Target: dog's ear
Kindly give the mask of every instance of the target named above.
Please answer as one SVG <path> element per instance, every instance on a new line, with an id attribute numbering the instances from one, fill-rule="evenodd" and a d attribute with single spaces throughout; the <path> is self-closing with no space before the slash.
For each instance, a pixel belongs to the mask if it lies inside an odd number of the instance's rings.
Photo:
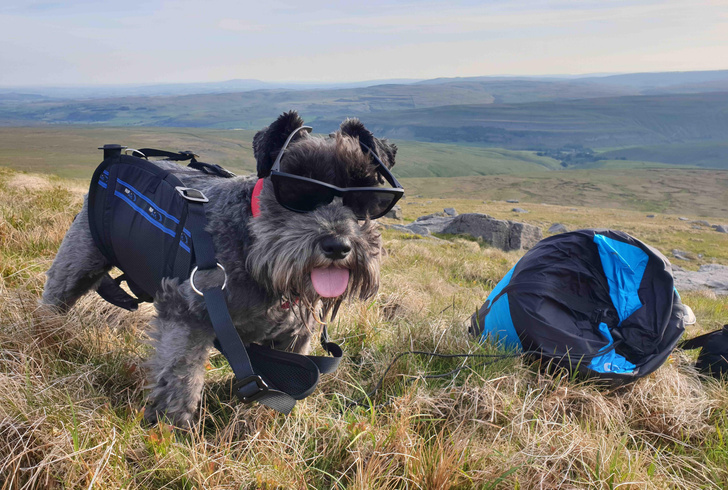
<path id="1" fill-rule="evenodd" d="M 371 148 L 388 168 L 392 168 L 395 163 L 395 159 L 397 148 L 395 144 L 389 143 L 387 139 L 381 139 L 374 137 L 372 133 L 368 130 L 360 120 L 355 118 L 351 118 L 346 120 L 341 124 L 340 129 L 341 133 L 354 138 L 358 138 L 360 142 L 364 143 L 367 147 Z"/>
<path id="2" fill-rule="evenodd" d="M 299 127 L 303 126 L 304 122 L 295 110 L 292 110 L 283 114 L 269 126 L 256 133 L 253 139 L 253 149 L 257 164 L 257 173 L 259 178 L 264 178 L 268 176 L 281 148 L 290 134 Z M 301 131 L 296 135 L 292 141 L 294 141 L 304 136 L 305 131 Z"/>

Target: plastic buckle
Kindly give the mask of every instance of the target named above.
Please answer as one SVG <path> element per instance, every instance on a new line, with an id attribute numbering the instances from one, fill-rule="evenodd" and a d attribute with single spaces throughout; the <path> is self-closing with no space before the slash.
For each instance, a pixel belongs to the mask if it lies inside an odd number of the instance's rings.
<path id="1" fill-rule="evenodd" d="M 269 387 L 265 381 L 258 375 L 251 375 L 235 383 L 236 394 L 243 403 L 251 403 L 257 400 L 269 392 Z M 250 383 L 254 383 L 257 385 L 258 391 L 248 396 L 241 395 L 240 389 L 250 384 Z"/>
<path id="2" fill-rule="evenodd" d="M 189 201 L 195 202 L 206 203 L 210 200 L 200 191 L 196 189 L 192 188 L 178 186 L 175 188 L 180 195 Z"/>

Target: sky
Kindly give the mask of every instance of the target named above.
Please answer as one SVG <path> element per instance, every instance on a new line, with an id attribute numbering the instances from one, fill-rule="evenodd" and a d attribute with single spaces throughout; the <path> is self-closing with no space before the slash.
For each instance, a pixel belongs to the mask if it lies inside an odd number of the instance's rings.
<path id="1" fill-rule="evenodd" d="M 3 0 L 0 13 L 0 86 L 44 86 L 207 82 L 235 79 L 253 79 L 284 82 L 343 82 L 386 79 L 472 76 L 616 73 L 728 69 L 728 0 L 675 0 L 659 1 L 611 0 L 539 0 L 451 1 L 371 0 L 367 1 L 279 0 L 238 1 L 230 0 L 108 0 L 27 1 Z"/>

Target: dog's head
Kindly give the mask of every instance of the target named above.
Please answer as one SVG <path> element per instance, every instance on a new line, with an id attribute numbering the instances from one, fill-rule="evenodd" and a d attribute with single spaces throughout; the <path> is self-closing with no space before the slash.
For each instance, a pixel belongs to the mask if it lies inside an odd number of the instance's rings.
<path id="1" fill-rule="evenodd" d="M 271 293 L 288 299 L 301 298 L 305 304 L 312 305 L 321 299 L 327 306 L 347 297 L 369 298 L 378 291 L 381 254 L 381 237 L 376 223 L 355 209 L 350 197 L 326 199 L 316 205 L 310 204 L 324 194 L 315 182 L 309 187 L 307 182 L 277 175 L 275 170 L 298 177 L 303 177 L 341 188 L 385 186 L 380 163 L 365 148 L 371 149 L 388 169 L 393 166 L 397 148 L 385 140 L 376 139 L 356 118 L 344 121 L 338 131 L 326 137 L 315 137 L 299 129 L 282 152 L 279 165 L 274 164 L 289 136 L 304 124 L 295 110 L 282 115 L 272 124 L 255 135 L 253 145 L 259 179 L 263 182 L 259 197 L 260 213 L 249 221 L 249 228 L 254 239 L 248 257 L 248 269 L 256 280 L 267 287 Z M 287 207 L 301 208 L 312 207 L 304 212 L 293 211 Z M 369 194 L 364 193 L 356 199 L 368 199 Z"/>

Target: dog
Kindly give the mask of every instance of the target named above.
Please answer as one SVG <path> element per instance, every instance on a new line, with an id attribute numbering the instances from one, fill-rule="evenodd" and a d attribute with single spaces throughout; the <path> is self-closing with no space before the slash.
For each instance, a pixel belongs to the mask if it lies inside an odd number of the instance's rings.
<path id="1" fill-rule="evenodd" d="M 345 299 L 369 299 L 378 292 L 382 247 L 378 223 L 357 209 L 369 194 L 352 193 L 311 204 L 325 194 L 307 179 L 339 188 L 374 188 L 386 183 L 382 173 L 394 166 L 397 147 L 385 139 L 375 138 L 358 119 L 346 119 L 337 131 L 325 137 L 313 136 L 302 130 L 303 120 L 294 110 L 283 114 L 253 137 L 253 149 L 259 175 L 226 179 L 188 170 L 177 163 L 162 161 L 153 163 L 173 171 L 186 186 L 201 190 L 210 200 L 206 206 L 207 228 L 213 238 L 217 259 L 227 272 L 227 286 L 224 291 L 233 322 L 243 342 L 259 344 L 303 354 L 310 352 L 312 335 L 319 323 Z M 154 352 L 145 365 L 149 392 L 144 418 L 154 424 L 162 414 L 177 427 L 192 423 L 202 396 L 205 365 L 216 337 L 201 297 L 192 290 L 190 280 L 164 279 L 154 301 L 155 313 L 149 332 Z M 48 272 L 41 302 L 62 312 L 71 307 L 83 294 L 95 288 L 112 266 L 94 243 L 89 227 L 88 196 L 81 211 L 71 225 Z M 263 179 L 258 203 L 253 203 L 254 186 Z M 285 173 L 278 183 L 271 181 L 276 169 Z M 253 210 L 259 206 L 259 215 L 253 218 Z M 290 135 L 288 146 L 281 151 Z"/>

